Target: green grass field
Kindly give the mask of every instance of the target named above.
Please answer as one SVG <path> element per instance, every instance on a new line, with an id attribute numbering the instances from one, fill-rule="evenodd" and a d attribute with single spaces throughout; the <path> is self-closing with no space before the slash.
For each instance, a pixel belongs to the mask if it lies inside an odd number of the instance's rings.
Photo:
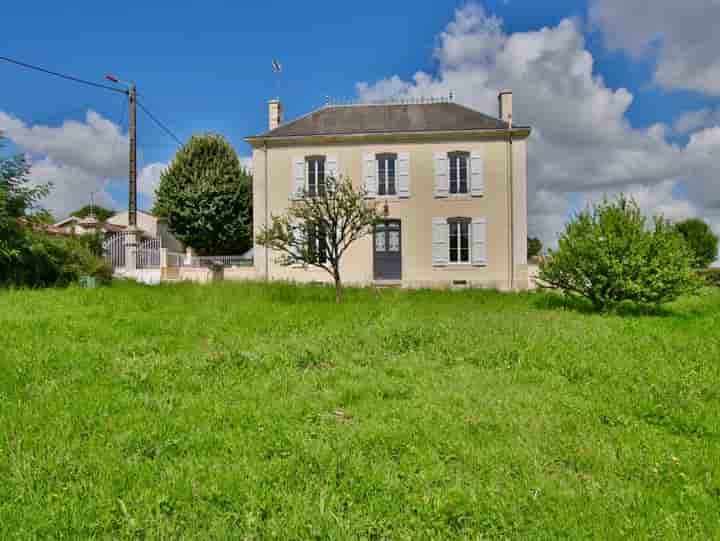
<path id="1" fill-rule="evenodd" d="M 552 296 L 474 291 L 457 292 L 349 290 L 346 304 L 335 306 L 330 288 L 228 284 L 149 287 L 118 283 L 109 288 L 0 292 L 0 538 L 55 538 L 246 539 L 577 539 L 720 539 L 720 288 L 676 303 L 656 315 L 601 315 L 563 308 Z"/>

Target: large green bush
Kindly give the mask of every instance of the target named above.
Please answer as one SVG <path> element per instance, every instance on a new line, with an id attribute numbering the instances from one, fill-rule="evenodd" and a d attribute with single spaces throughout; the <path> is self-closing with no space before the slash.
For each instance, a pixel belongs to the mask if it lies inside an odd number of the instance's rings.
<path id="1" fill-rule="evenodd" d="M 169 166 L 162 174 L 156 193 L 154 213 L 167 219 L 168 227 L 178 239 L 202 255 L 243 254 L 252 244 L 252 180 L 242 168 L 236 153 L 230 144 L 220 135 L 206 134 L 193 136 L 177 153 Z"/>
<path id="2" fill-rule="evenodd" d="M 715 261 L 718 255 L 718 238 L 707 223 L 698 218 L 693 218 L 682 221 L 676 224 L 675 227 L 685 240 L 695 255 L 695 263 L 697 267 L 702 269 L 706 268 Z"/>
<path id="3" fill-rule="evenodd" d="M 108 264 L 91 251 L 84 242 L 76 238 L 52 237 L 43 234 L 27 231 L 25 235 L 25 239 L 12 264 L 0 267 L 0 285 L 39 287 L 58 286 L 65 286 L 78 281 L 81 276 L 94 276 L 102 282 L 109 282 L 112 277 L 112 269 Z"/>
<path id="4" fill-rule="evenodd" d="M 635 201 L 621 195 L 614 201 L 605 201 L 579 213 L 566 227 L 559 240 L 559 249 L 550 251 L 550 257 L 540 265 L 540 280 L 544 286 L 561 290 L 568 295 L 587 298 L 597 309 L 609 308 L 623 301 L 631 301 L 642 304 L 659 304 L 673 300 L 683 294 L 695 291 L 701 284 L 693 269 L 694 254 L 677 230 L 663 218 L 655 217 L 649 227 Z"/>
<path id="5" fill-rule="evenodd" d="M 45 286 L 66 285 L 75 281 L 82 275 L 90 275 L 105 281 L 111 279 L 111 269 L 98 255 L 98 239 L 94 237 L 82 238 L 54 238 L 41 233 L 44 215 L 37 206 L 38 201 L 48 193 L 49 186 L 35 186 L 29 182 L 29 165 L 21 155 L 10 158 L 0 158 L 0 285 L 40 287 Z"/>

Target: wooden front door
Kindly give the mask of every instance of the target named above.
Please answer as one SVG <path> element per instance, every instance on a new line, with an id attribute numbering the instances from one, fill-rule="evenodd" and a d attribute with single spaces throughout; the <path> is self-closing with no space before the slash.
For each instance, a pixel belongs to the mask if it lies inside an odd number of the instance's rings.
<path id="1" fill-rule="evenodd" d="M 374 280 L 400 280 L 402 277 L 402 254 L 401 231 L 401 224 L 400 220 L 385 220 L 380 222 L 375 226 L 374 235 Z"/>

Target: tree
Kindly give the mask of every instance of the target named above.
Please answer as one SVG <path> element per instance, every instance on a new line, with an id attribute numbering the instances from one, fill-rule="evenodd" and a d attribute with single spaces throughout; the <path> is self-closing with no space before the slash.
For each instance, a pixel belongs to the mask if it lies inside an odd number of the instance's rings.
<path id="1" fill-rule="evenodd" d="M 700 219 L 694 218 L 681 221 L 674 226 L 683 237 L 695 254 L 695 263 L 698 268 L 706 268 L 716 260 L 718 255 L 718 238 L 712 231 L 709 225 Z"/>
<path id="2" fill-rule="evenodd" d="M 349 178 L 337 180 L 329 176 L 325 181 L 325 187 L 312 196 L 306 190 L 299 199 L 293 202 L 284 215 L 271 217 L 271 225 L 262 227 L 257 238 L 259 244 L 281 252 L 279 263 L 286 265 L 299 263 L 323 269 L 331 275 L 335 284 L 336 302 L 340 304 L 342 297 L 341 262 L 343 256 L 351 244 L 370 233 L 374 225 L 381 217 L 375 203 L 367 199 L 364 188 L 355 188 Z"/>
<path id="3" fill-rule="evenodd" d="M 577 214 L 566 227 L 559 240 L 559 250 L 550 250 L 549 258 L 541 263 L 539 278 L 545 287 L 561 289 L 567 295 L 584 297 L 590 300 L 596 309 L 604 309 L 626 300 L 644 304 L 658 304 L 672 300 L 683 294 L 695 291 L 699 286 L 699 281 L 692 267 L 694 256 L 682 237 L 670 223 L 657 216 L 649 228 L 635 200 L 620 195 L 614 202 L 605 201 Z"/>
<path id="4" fill-rule="evenodd" d="M 542 243 L 539 238 L 533 237 L 528 237 L 527 242 L 527 257 L 529 258 L 534 257 L 540 255 L 542 248 Z"/>
<path id="5" fill-rule="evenodd" d="M 37 202 L 49 192 L 49 185 L 32 185 L 29 178 L 30 166 L 22 155 L 7 158 L 0 156 L 0 283 L 5 281 L 5 277 L 13 266 L 17 264 L 24 251 L 29 249 L 30 243 L 28 225 L 32 225 L 35 220 L 34 214 L 38 211 Z M 3 145 L 3 137 L 0 132 L 0 150 Z"/>
<path id="6" fill-rule="evenodd" d="M 105 222 L 116 213 L 114 210 L 106 208 L 101 206 L 88 204 L 71 213 L 71 215 L 82 219 L 87 217 L 93 213 L 99 222 Z"/>
<path id="7" fill-rule="evenodd" d="M 168 226 L 177 238 L 203 255 L 237 254 L 245 252 L 251 245 L 252 199 L 252 179 L 241 166 L 236 153 L 227 141 L 219 134 L 194 135 L 177 153 L 171 164 L 162 174 L 155 201 L 154 213 L 167 219 Z"/>

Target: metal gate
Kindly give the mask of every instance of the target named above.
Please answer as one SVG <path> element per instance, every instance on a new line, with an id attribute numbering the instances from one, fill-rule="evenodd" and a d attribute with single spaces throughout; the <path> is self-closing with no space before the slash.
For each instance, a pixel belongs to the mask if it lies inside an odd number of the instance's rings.
<path id="1" fill-rule="evenodd" d="M 137 248 L 137 268 L 160 268 L 160 258 L 161 238 L 151 238 L 139 242 Z"/>
<path id="2" fill-rule="evenodd" d="M 103 242 L 104 257 L 111 265 L 113 269 L 126 267 L 126 243 L 129 232 L 118 232 L 106 238 Z M 160 238 L 151 238 L 149 239 L 141 240 L 137 243 L 136 258 L 136 268 L 160 268 L 160 251 L 162 244 Z"/>
<path id="3" fill-rule="evenodd" d="M 102 245 L 105 259 L 113 268 L 125 268 L 125 238 L 127 233 L 123 232 L 119 232 L 105 238 Z"/>

